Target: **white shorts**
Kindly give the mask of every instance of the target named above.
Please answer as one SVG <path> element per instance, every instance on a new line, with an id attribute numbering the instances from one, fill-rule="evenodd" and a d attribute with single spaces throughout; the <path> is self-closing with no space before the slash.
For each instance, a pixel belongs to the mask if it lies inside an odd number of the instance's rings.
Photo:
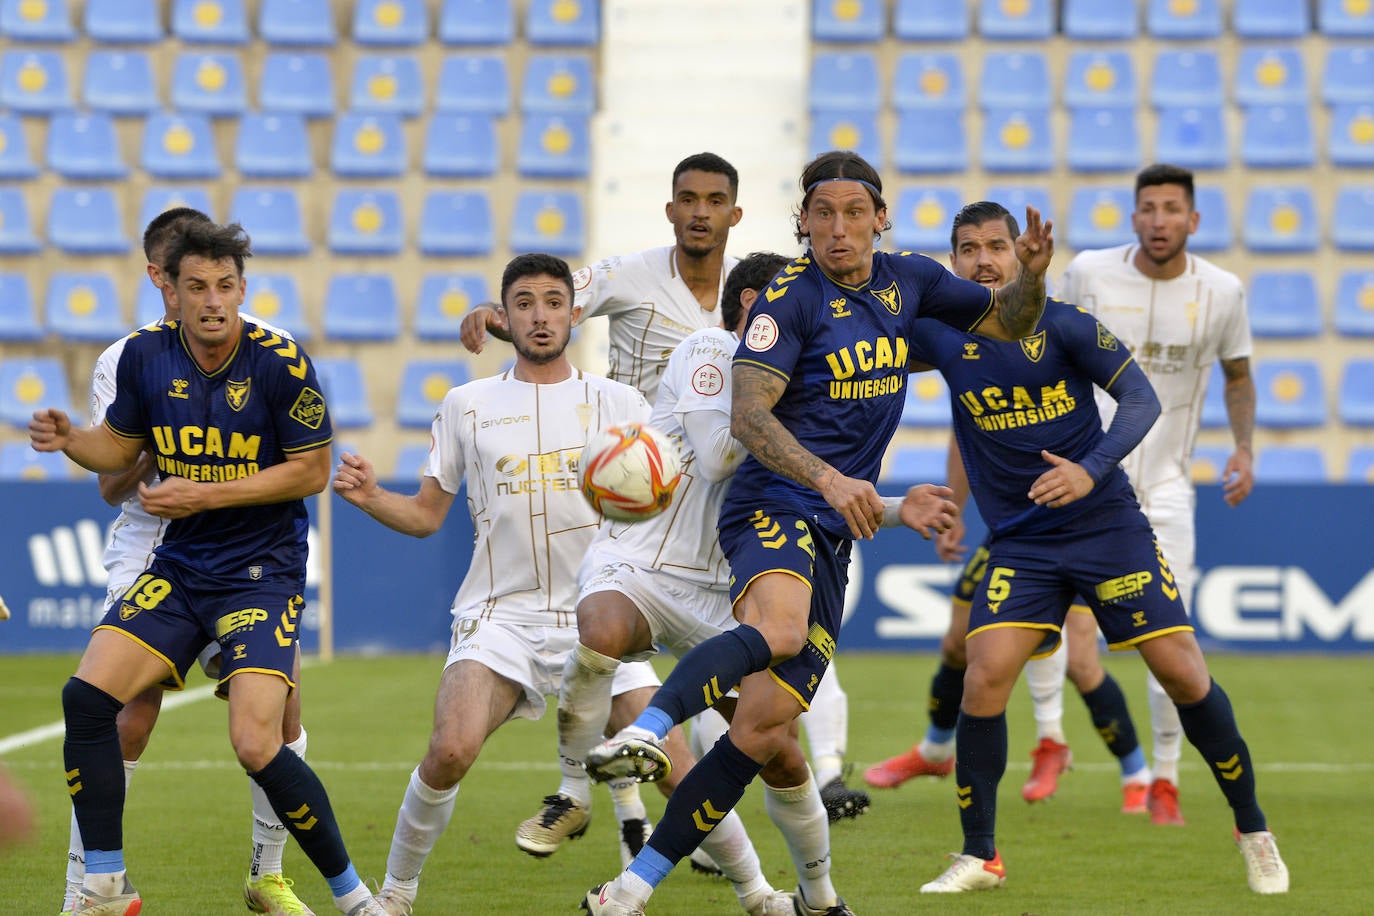
<path id="1" fill-rule="evenodd" d="M 509 718 L 540 719 L 546 710 L 546 697 L 559 694 L 566 658 L 577 643 L 578 633 L 575 626 L 554 627 L 508 624 L 473 616 L 455 618 L 445 668 L 461 661 L 474 661 L 521 687 L 524 692 L 524 699 L 517 703 Z M 646 662 L 619 665 L 614 678 L 612 692 L 613 696 L 644 687 L 656 688 L 662 684 L 651 666 Z"/>
<path id="2" fill-rule="evenodd" d="M 579 601 L 596 592 L 613 591 L 625 595 L 635 604 L 650 627 L 653 642 L 664 647 L 679 657 L 700 643 L 738 625 L 732 615 L 728 591 L 707 588 L 661 571 L 645 569 L 624 561 L 606 559 L 594 570 L 584 567 L 580 580 Z M 653 656 L 656 651 L 652 650 L 625 656 L 626 661 L 639 661 Z"/>
<path id="3" fill-rule="evenodd" d="M 1149 521 L 1176 581 L 1184 608 L 1191 611 L 1193 586 L 1196 579 L 1195 556 L 1195 490 L 1188 481 L 1178 481 L 1154 487 L 1146 494 L 1141 494 L 1141 506 Z"/>

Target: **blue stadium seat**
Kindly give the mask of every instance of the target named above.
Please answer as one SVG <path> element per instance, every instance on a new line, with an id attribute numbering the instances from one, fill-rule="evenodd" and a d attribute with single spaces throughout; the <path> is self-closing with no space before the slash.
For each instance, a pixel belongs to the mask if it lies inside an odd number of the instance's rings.
<path id="1" fill-rule="evenodd" d="M 999 109 L 986 111 L 981 148 L 981 163 L 985 171 L 998 172 L 1045 172 L 1053 169 L 1055 156 L 1048 109 Z"/>
<path id="2" fill-rule="evenodd" d="M 1312 446 L 1269 446 L 1260 450 L 1255 462 L 1255 477 L 1263 484 L 1320 484 L 1328 481 L 1324 449 Z"/>
<path id="3" fill-rule="evenodd" d="M 1232 31 L 1241 38 L 1301 38 L 1311 30 L 1309 0 L 1234 0 L 1232 12 Z"/>
<path id="4" fill-rule="evenodd" d="M 1309 270 L 1272 270 L 1255 272 L 1249 279 L 1248 309 L 1252 334 L 1257 337 L 1272 338 L 1301 338 L 1318 336 L 1324 331 L 1321 302 L 1318 293 L 1315 276 Z"/>
<path id="5" fill-rule="evenodd" d="M 1071 114 L 1066 160 L 1071 170 L 1082 172 L 1121 171 L 1138 169 L 1141 163 L 1141 149 L 1135 106 L 1125 107 L 1075 108 Z"/>
<path id="6" fill-rule="evenodd" d="M 217 178 L 222 172 L 209 116 L 195 112 L 175 113 L 160 112 L 149 116 L 144 125 L 141 159 L 142 168 L 150 175 L 156 178 L 190 179 L 195 178 Z"/>
<path id="7" fill-rule="evenodd" d="M 963 109 L 967 100 L 967 91 L 960 57 L 952 53 L 905 52 L 898 57 L 892 82 L 892 105 L 899 111 L 915 109 L 945 111 Z"/>
<path id="8" fill-rule="evenodd" d="M 1246 246 L 1252 251 L 1269 252 L 1312 252 L 1318 248 L 1319 227 L 1310 188 L 1303 186 L 1260 186 L 1251 187 L 1247 200 L 1245 221 L 1243 233 Z"/>
<path id="9" fill-rule="evenodd" d="M 0 108 L 6 108 L 15 113 L 46 115 L 57 112 L 70 110 L 73 106 L 65 58 L 60 52 L 41 50 L 23 50 L 9 49 L 0 58 Z"/>
<path id="10" fill-rule="evenodd" d="M 411 118 L 421 114 L 425 105 L 425 86 L 421 75 L 418 58 L 412 55 L 398 56 L 369 55 L 357 57 L 354 66 L 350 97 L 350 104 L 353 111 L 372 113 L 392 113 Z"/>
<path id="11" fill-rule="evenodd" d="M 413 46 L 423 44 L 429 35 L 425 0 L 358 0 L 354 7 L 352 34 L 353 40 L 360 45 Z"/>
<path id="12" fill-rule="evenodd" d="M 1229 427 L 1229 419 L 1225 404 L 1225 378 L 1219 362 L 1213 362 L 1209 374 L 1200 421 L 1201 429 L 1220 429 Z"/>
<path id="13" fill-rule="evenodd" d="M 113 278 L 109 273 L 81 273 L 57 272 L 50 277 L 45 304 L 47 327 L 65 340 L 81 342 L 108 343 L 128 333 L 129 325 L 118 298 Z"/>
<path id="14" fill-rule="evenodd" d="M 1011 4 L 1003 0 L 980 0 L 978 10 L 978 32 L 984 39 L 1029 41 L 1051 38 L 1055 29 L 1055 4 L 1049 0 L 1021 0 Z"/>
<path id="15" fill-rule="evenodd" d="M 164 36 L 158 0 L 85 0 L 84 31 L 94 41 L 108 43 L 153 43 L 161 41 Z"/>
<path id="16" fill-rule="evenodd" d="M 1350 483 L 1367 483 L 1374 484 L 1374 447 L 1357 447 L 1350 449 L 1348 457 L 1345 482 Z"/>
<path id="17" fill-rule="evenodd" d="M 1234 244 L 1229 202 L 1222 187 L 1215 185 L 1195 185 L 1194 196 L 1194 210 L 1200 214 L 1198 229 L 1189 239 L 1188 247 L 1198 252 L 1218 252 L 1227 250 Z"/>
<path id="18" fill-rule="evenodd" d="M 1337 193 L 1331 227 L 1331 240 L 1337 249 L 1345 251 L 1374 251 L 1374 185 L 1342 186 Z"/>
<path id="19" fill-rule="evenodd" d="M 1317 10 L 1318 30 L 1328 37 L 1374 37 L 1374 7 L 1349 0 L 1319 0 Z"/>
<path id="20" fill-rule="evenodd" d="M 18 272 L 2 272 L 0 276 L 0 342 L 30 342 L 40 340 L 46 333 L 39 321 L 36 303 L 26 275 Z"/>
<path id="21" fill-rule="evenodd" d="M 259 104 L 262 111 L 294 113 L 311 118 L 333 117 L 335 110 L 334 85 L 330 60 L 324 54 L 269 51 L 264 58 L 262 78 L 259 83 Z"/>
<path id="22" fill-rule="evenodd" d="M 476 256 L 490 254 L 494 247 L 494 228 L 491 202 L 486 192 L 477 190 L 459 191 L 435 190 L 427 193 L 424 201 L 418 235 L 418 247 L 422 254 L 430 256 Z"/>
<path id="23" fill-rule="evenodd" d="M 322 326 L 325 338 L 337 341 L 392 341 L 399 336 L 401 328 L 399 303 L 393 279 L 389 273 L 335 273 L 329 281 L 324 301 Z"/>
<path id="24" fill-rule="evenodd" d="M 936 254 L 948 251 L 951 220 L 964 203 L 959 189 L 939 187 L 906 187 L 899 192 L 895 204 L 889 211 L 893 222 L 892 239 L 898 249 Z"/>
<path id="25" fill-rule="evenodd" d="M 466 364 L 456 361 L 426 360 L 411 360 L 406 363 L 402 372 L 395 418 L 401 427 L 430 429 L 437 411 L 448 391 L 470 380 L 470 374 Z"/>
<path id="26" fill-rule="evenodd" d="M 522 122 L 516 164 L 518 174 L 529 177 L 568 178 L 586 178 L 590 172 L 590 130 L 587 118 L 552 114 L 527 114 Z"/>
<path id="27" fill-rule="evenodd" d="M 1257 106 L 1244 109 L 1241 146 L 1241 160 L 1245 165 L 1257 168 L 1303 168 L 1313 166 L 1316 160 L 1316 151 L 1308 105 L 1277 106 Z"/>
<path id="28" fill-rule="evenodd" d="M 330 46 L 335 45 L 337 36 L 333 16 L 332 4 L 327 0 L 261 0 L 258 17 L 258 35 L 270 45 L 307 45 Z"/>
<path id="29" fill-rule="evenodd" d="M 809 103 L 811 111 L 853 111 L 876 112 L 882 105 L 883 97 L 877 57 L 874 52 L 861 51 L 853 53 L 818 53 L 813 56 L 809 84 Z"/>
<path id="30" fill-rule="evenodd" d="M 70 9 L 67 0 L 48 0 L 37 4 L 29 0 L 3 0 L 0 4 L 0 34 L 9 40 L 61 43 L 73 40 L 77 36 L 72 24 Z"/>
<path id="31" fill-rule="evenodd" d="M 344 189 L 336 192 L 328 230 L 328 246 L 335 254 L 374 255 L 398 255 L 404 246 L 405 230 L 398 193 L 393 191 L 377 190 Z"/>
<path id="32" fill-rule="evenodd" d="M 38 170 L 31 159 L 21 120 L 17 115 L 0 111 L 0 180 L 25 179 L 38 175 Z"/>
<path id="33" fill-rule="evenodd" d="M 476 113 L 500 116 L 507 114 L 510 108 L 511 89 L 505 56 L 491 54 L 460 54 L 446 56 L 441 66 L 436 93 L 435 111 L 447 113 Z"/>
<path id="34" fill-rule="evenodd" d="M 1198 40 L 1219 38 L 1223 32 L 1222 13 L 1219 0 L 1188 0 L 1184 3 L 1177 0 L 1149 0 L 1146 15 L 1146 30 L 1152 37 L 1163 39 Z"/>
<path id="35" fill-rule="evenodd" d="M 1156 56 L 1151 78 L 1150 100 L 1154 106 L 1196 106 L 1221 107 L 1226 100 L 1219 59 L 1215 51 L 1200 48 L 1196 50 L 1162 50 Z"/>
<path id="36" fill-rule="evenodd" d="M 893 15 L 892 32 L 898 38 L 905 41 L 954 41 L 968 38 L 970 30 L 970 17 L 966 0 L 898 0 Z"/>
<path id="37" fill-rule="evenodd" d="M 491 300 L 487 283 L 482 274 L 475 273 L 429 273 L 423 277 L 416 304 L 414 334 L 418 339 L 428 341 L 456 341 L 460 339 L 461 320 L 474 306 Z M 3 289 L 3 275 L 0 275 L 0 289 Z"/>
<path id="38" fill-rule="evenodd" d="M 186 43 L 237 45 L 247 44 L 250 36 L 244 0 L 175 0 L 171 16 L 171 29 L 174 36 Z"/>
<path id="39" fill-rule="evenodd" d="M 585 245 L 585 223 L 582 200 L 575 192 L 524 190 L 517 194 L 509 244 L 514 253 L 545 252 L 562 256 L 580 255 Z"/>
<path id="40" fill-rule="evenodd" d="M 934 118 L 930 111 L 908 110 L 899 113 L 894 146 L 894 163 L 900 171 L 908 173 L 942 173 L 963 171 L 968 167 L 969 157 L 962 116 L 956 111 L 943 112 Z"/>
<path id="41" fill-rule="evenodd" d="M 882 476 L 883 481 L 897 481 L 914 483 L 943 483 L 947 475 L 947 449 L 942 447 L 920 446 L 907 445 L 898 447 L 893 450 L 885 472 Z"/>
<path id="42" fill-rule="evenodd" d="M 1105 248 L 1128 243 L 1135 239 L 1131 218 L 1134 208 L 1134 196 L 1131 188 L 1078 188 L 1073 192 L 1065 237 L 1072 249 L 1079 250 Z"/>
<path id="43" fill-rule="evenodd" d="M 449 44 L 506 45 L 515 39 L 515 18 L 511 0 L 445 0 L 440 11 L 437 31 L 440 41 Z"/>
<path id="44" fill-rule="evenodd" d="M 306 316 L 295 275 L 289 272 L 275 273 L 263 273 L 255 271 L 248 276 L 246 294 L 242 309 L 252 316 L 289 331 L 298 342 L 308 342 L 312 337 L 310 323 Z"/>
<path id="45" fill-rule="evenodd" d="M 986 109 L 997 108 L 1047 108 L 1054 102 L 1047 59 L 1044 54 L 1035 51 L 993 52 L 984 54 L 978 97 L 980 106 Z"/>
<path id="46" fill-rule="evenodd" d="M 1222 483 L 1222 475 L 1231 453 L 1229 448 L 1217 446 L 1196 446 L 1193 451 L 1190 477 L 1195 485 Z"/>
<path id="47" fill-rule="evenodd" d="M 36 253 L 41 246 L 33 231 L 26 194 L 26 189 L 22 186 L 0 186 L 0 254 L 10 255 Z"/>
<path id="48" fill-rule="evenodd" d="M 335 429 L 354 429 L 371 427 L 374 419 L 368 400 L 366 378 L 358 360 L 346 357 L 313 359 L 313 365 L 329 411 L 331 423 Z"/>
<path id="49" fill-rule="evenodd" d="M 595 46 L 599 40 L 600 26 L 600 0 L 528 0 L 526 7 L 525 28 L 524 32 L 526 40 L 533 45 L 566 45 Z"/>
<path id="50" fill-rule="evenodd" d="M 1353 359 L 1346 363 L 1341 378 L 1338 400 L 1338 410 L 1341 421 L 1350 426 L 1369 427 L 1374 425 L 1374 359 Z"/>
<path id="51" fill-rule="evenodd" d="M 1332 165 L 1341 167 L 1362 168 L 1374 166 L 1374 103 L 1344 104 L 1334 106 L 1330 112 L 1326 149 Z"/>
<path id="52" fill-rule="evenodd" d="M 79 467 L 73 463 L 61 452 L 37 452 L 28 443 L 14 441 L 0 444 L 0 480 L 37 482 L 42 481 L 69 480 Z"/>
<path id="53" fill-rule="evenodd" d="M 526 113 L 542 113 L 546 112 L 592 114 L 595 106 L 595 90 L 590 58 L 584 55 L 532 55 L 527 62 L 521 94 L 521 109 Z"/>
<path id="54" fill-rule="evenodd" d="M 149 282 L 140 282 L 136 289 L 134 322 L 137 327 L 162 322 L 166 315 L 165 305 L 160 291 Z"/>
<path id="55" fill-rule="evenodd" d="M 398 451 L 392 475 L 394 479 L 410 481 L 418 478 L 422 478 L 428 468 L 430 448 L 430 444 L 404 444 Z"/>
<path id="56" fill-rule="evenodd" d="M 129 240 L 124 232 L 122 210 L 111 188 L 103 186 L 84 187 L 60 187 L 54 190 L 49 210 L 48 238 L 50 243 L 65 253 L 76 254 L 123 254 L 129 250 Z"/>
<path id="57" fill-rule="evenodd" d="M 93 111 L 82 114 L 63 112 L 54 114 L 49 122 L 47 156 L 48 167 L 66 179 L 113 179 L 127 177 L 128 169 L 120 155 L 120 148 L 114 122 L 109 114 Z"/>
<path id="58" fill-rule="evenodd" d="M 1070 39 L 1092 41 L 1135 39 L 1139 31 L 1138 11 L 1136 0 L 1062 0 L 1062 31 Z"/>
<path id="59" fill-rule="evenodd" d="M 1332 45 L 1327 48 L 1322 74 L 1321 85 L 1322 100 L 1329 105 L 1364 103 L 1374 103 L 1374 49 L 1363 44 L 1349 47 Z"/>
<path id="60" fill-rule="evenodd" d="M 1305 64 L 1297 47 L 1242 46 L 1237 66 L 1234 89 L 1235 101 L 1242 106 L 1267 105 L 1299 105 L 1310 103 Z"/>
<path id="61" fill-rule="evenodd" d="M 1071 108 L 1083 106 L 1135 106 L 1137 102 L 1137 85 L 1134 68 L 1128 51 L 1074 51 L 1070 57 L 1062 96 L 1064 104 Z"/>
<path id="62" fill-rule="evenodd" d="M 875 42 L 881 39 L 885 32 L 885 3 L 880 0 L 816 0 L 812 4 L 812 38 L 819 42 Z"/>
<path id="63" fill-rule="evenodd" d="M 142 230 L 154 218 L 161 213 L 174 207 L 192 207 L 214 218 L 214 210 L 208 192 L 204 187 L 188 186 L 152 186 L 144 193 L 137 223 L 140 239 Z"/>
<path id="64" fill-rule="evenodd" d="M 1253 367 L 1256 392 L 1256 424 L 1268 428 L 1295 428 L 1324 426 L 1327 421 L 1326 394 L 1320 366 L 1314 360 L 1274 359 L 1260 362 Z"/>
<path id="65" fill-rule="evenodd" d="M 428 120 L 422 162 L 425 174 L 438 177 L 485 177 L 495 175 L 500 166 L 499 147 L 494 117 L 483 114 L 434 113 Z"/>
<path id="66" fill-rule="evenodd" d="M 948 386 L 939 372 L 928 371 L 911 374 L 900 420 L 902 426 L 921 428 L 949 428 L 951 421 L 951 411 Z"/>
<path id="67" fill-rule="evenodd" d="M 303 178 L 314 174 L 314 165 L 305 116 L 291 113 L 248 113 L 239 120 L 235 151 L 235 162 L 240 175 L 247 178 Z"/>
<path id="68" fill-rule="evenodd" d="M 335 174 L 344 177 L 400 177 L 407 171 L 408 155 L 400 116 L 396 114 L 348 112 L 336 118 L 331 149 L 331 166 Z"/>
<path id="69" fill-rule="evenodd" d="M 1154 160 L 1196 170 L 1225 168 L 1231 160 L 1223 110 L 1220 106 L 1190 107 L 1159 107 L 1155 133 L 1156 144 Z"/>
<path id="70" fill-rule="evenodd" d="M 1050 193 L 1045 187 L 1022 184 L 1013 185 L 995 185 L 988 188 L 985 193 L 985 198 L 1001 204 L 1016 218 L 1018 225 L 1024 227 L 1026 206 L 1034 206 L 1044 219 L 1057 219 Z"/>
<path id="71" fill-rule="evenodd" d="M 93 50 L 87 58 L 83 82 L 82 97 L 88 108 L 116 115 L 145 115 L 157 110 L 160 106 L 151 59 L 145 52 L 130 50 Z"/>
<path id="72" fill-rule="evenodd" d="M 1348 270 L 1341 273 L 1337 286 L 1333 318 L 1334 327 L 1342 335 L 1358 337 L 1374 336 L 1374 271 Z"/>
<path id="73" fill-rule="evenodd" d="M 881 171 L 883 156 L 877 118 L 874 114 L 827 112 L 812 113 L 809 144 L 809 155 L 813 157 L 823 152 L 836 149 L 847 149 L 855 151 Z"/>
<path id="74" fill-rule="evenodd" d="M 215 117 L 236 117 L 247 111 L 247 96 L 240 52 L 222 53 L 205 53 L 195 52 L 179 54 L 176 60 L 172 81 L 172 108 L 181 112 L 199 112 Z"/>
<path id="75" fill-rule="evenodd" d="M 57 357 L 29 357 L 0 361 L 0 421 L 26 428 L 34 411 L 48 407 L 54 407 L 73 414 L 73 403 L 65 372 Z"/>
<path id="76" fill-rule="evenodd" d="M 239 223 L 247 228 L 252 240 L 253 251 L 260 255 L 303 255 L 310 252 L 311 244 L 306 234 L 301 203 L 296 190 L 290 186 L 268 187 L 245 186 L 235 189 L 230 209 L 229 221 Z"/>

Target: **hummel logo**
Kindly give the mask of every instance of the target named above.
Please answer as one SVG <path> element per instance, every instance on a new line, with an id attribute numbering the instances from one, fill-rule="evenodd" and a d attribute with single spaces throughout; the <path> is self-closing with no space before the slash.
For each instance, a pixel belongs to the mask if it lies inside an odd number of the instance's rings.
<path id="1" fill-rule="evenodd" d="M 29 536 L 28 545 L 34 576 L 39 585 L 50 587 L 60 585 L 71 587 L 95 586 L 104 587 L 107 581 L 107 573 L 102 563 L 105 538 L 102 526 L 93 519 L 83 519 L 70 526 L 57 526 L 48 534 L 36 533 Z"/>

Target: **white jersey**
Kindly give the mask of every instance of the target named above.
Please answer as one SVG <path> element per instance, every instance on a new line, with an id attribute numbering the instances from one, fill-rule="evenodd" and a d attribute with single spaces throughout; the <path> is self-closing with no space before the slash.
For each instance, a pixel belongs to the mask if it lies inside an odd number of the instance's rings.
<path id="1" fill-rule="evenodd" d="M 1060 284 L 1063 299 L 1089 311 L 1128 346 L 1154 388 L 1162 407 L 1161 416 L 1138 447 L 1122 463 L 1143 503 L 1151 490 L 1163 486 L 1191 487 L 1190 463 L 1212 365 L 1217 361 L 1249 357 L 1252 351 L 1244 287 L 1237 276 L 1190 254 L 1185 271 L 1171 280 L 1152 280 L 1132 264 L 1138 245 L 1130 244 L 1107 249 L 1081 252 L 1070 264 Z M 1103 392 L 1097 394 L 1105 423 L 1115 412 L 1115 402 Z"/>
<path id="2" fill-rule="evenodd" d="M 608 258 L 574 273 L 575 304 L 583 310 L 579 322 L 600 314 L 609 317 L 609 377 L 638 389 L 652 403 L 656 401 L 661 375 L 674 348 L 692 332 L 720 325 L 719 292 L 715 308 L 704 309 L 677 271 L 672 246 Z M 721 272 L 721 289 L 737 258 L 725 257 Z"/>
<path id="3" fill-rule="evenodd" d="M 634 523 L 613 523 L 604 528 L 594 546 L 598 561 L 623 560 L 641 568 L 659 570 L 707 588 L 728 589 L 731 568 L 719 547 L 717 521 L 731 478 L 711 483 L 696 468 L 696 451 L 686 435 L 682 417 L 696 411 L 719 411 L 728 423 L 731 401 L 731 363 L 739 339 L 718 326 L 691 334 L 674 351 L 667 365 L 649 423 L 680 443 L 682 476 L 670 507 L 654 518 Z"/>
<path id="4" fill-rule="evenodd" d="M 574 369 L 571 379 L 551 385 L 518 381 L 510 371 L 449 390 L 433 422 L 431 451 L 426 476 L 434 477 L 445 492 L 456 495 L 465 480 L 475 539 L 470 565 L 451 608 L 455 617 L 476 615 L 505 623 L 541 626 L 575 626 L 578 567 L 600 524 L 601 518 L 582 495 L 577 482 L 577 461 L 589 437 L 607 426 L 648 420 L 649 408 L 642 395 L 633 388 Z"/>

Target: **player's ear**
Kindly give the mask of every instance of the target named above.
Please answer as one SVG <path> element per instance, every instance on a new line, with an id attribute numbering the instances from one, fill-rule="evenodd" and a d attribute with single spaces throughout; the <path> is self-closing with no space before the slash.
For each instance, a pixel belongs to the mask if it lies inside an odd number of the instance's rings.
<path id="1" fill-rule="evenodd" d="M 571 308 L 570 313 L 571 325 L 575 327 L 579 323 L 582 312 L 582 307 L 575 304 Z"/>
<path id="2" fill-rule="evenodd" d="M 1188 234 L 1194 234 L 1198 229 L 1200 221 L 1200 212 L 1194 209 L 1190 213 L 1188 224 Z"/>
<path id="3" fill-rule="evenodd" d="M 732 215 L 730 225 L 732 227 L 736 226 L 742 218 L 743 213 L 742 208 L 738 206 L 734 206 L 732 209 Z"/>

